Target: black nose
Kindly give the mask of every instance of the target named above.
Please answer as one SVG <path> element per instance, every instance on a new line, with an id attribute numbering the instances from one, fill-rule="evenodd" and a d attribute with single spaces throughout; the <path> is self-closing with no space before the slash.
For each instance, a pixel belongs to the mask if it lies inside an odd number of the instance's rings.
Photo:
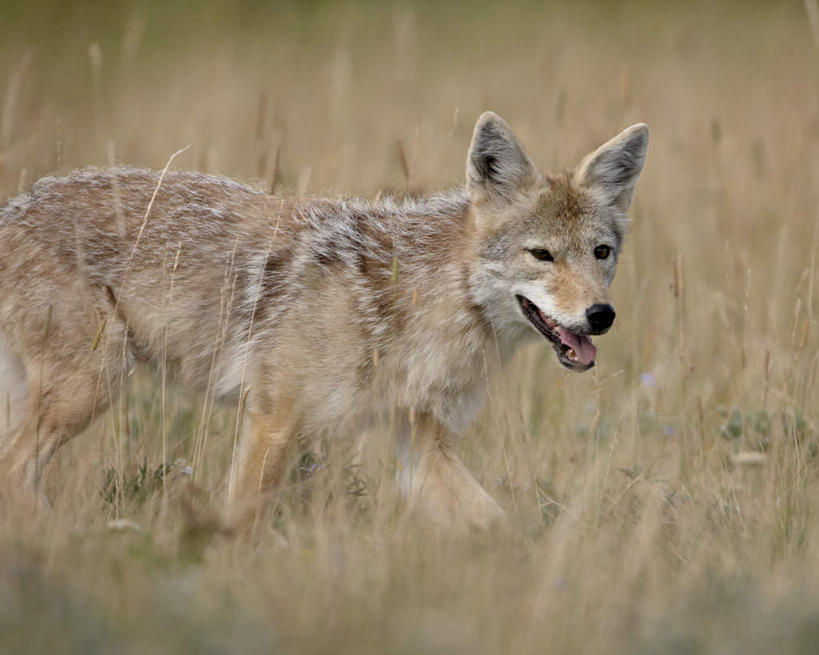
<path id="1" fill-rule="evenodd" d="M 598 303 L 593 305 L 586 310 L 586 316 L 591 327 L 592 334 L 601 334 L 607 331 L 613 323 L 615 318 L 615 310 L 611 305 Z"/>

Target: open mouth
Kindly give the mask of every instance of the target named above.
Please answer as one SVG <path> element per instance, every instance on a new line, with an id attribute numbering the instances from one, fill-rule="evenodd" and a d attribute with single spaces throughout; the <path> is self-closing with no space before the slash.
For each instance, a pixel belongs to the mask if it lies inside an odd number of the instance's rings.
<path id="1" fill-rule="evenodd" d="M 547 316 L 533 303 L 523 296 L 517 295 L 517 299 L 525 316 L 536 329 L 551 342 L 559 362 L 566 367 L 578 371 L 584 371 L 594 366 L 596 355 L 596 348 L 588 336 L 569 330 Z"/>

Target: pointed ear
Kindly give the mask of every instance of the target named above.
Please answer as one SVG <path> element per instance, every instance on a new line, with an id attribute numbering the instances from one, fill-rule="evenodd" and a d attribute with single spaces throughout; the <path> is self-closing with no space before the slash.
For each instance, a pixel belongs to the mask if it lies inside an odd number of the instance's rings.
<path id="1" fill-rule="evenodd" d="M 584 158 L 574 174 L 576 184 L 598 191 L 613 206 L 624 212 L 629 208 L 633 197 L 635 186 L 644 165 L 649 138 L 649 129 L 644 123 L 638 123 L 628 128 Z"/>
<path id="2" fill-rule="evenodd" d="M 500 117 L 492 112 L 483 112 L 476 124 L 467 159 L 466 175 L 468 191 L 473 201 L 496 200 L 507 202 L 512 199 L 517 191 L 529 188 L 535 184 L 539 177 L 538 173 L 530 158 L 517 140 L 508 124 Z"/>

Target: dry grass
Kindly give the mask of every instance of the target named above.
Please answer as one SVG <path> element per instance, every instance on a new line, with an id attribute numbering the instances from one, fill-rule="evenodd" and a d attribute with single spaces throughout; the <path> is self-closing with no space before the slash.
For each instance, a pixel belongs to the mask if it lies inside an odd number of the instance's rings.
<path id="1" fill-rule="evenodd" d="M 161 168 L 173 152 L 191 145 L 173 164 L 305 191 L 374 194 L 381 188 L 432 188 L 460 182 L 472 121 L 487 107 L 506 117 L 543 167 L 562 167 L 626 125 L 642 119 L 653 128 L 649 157 L 633 211 L 633 227 L 613 290 L 619 319 L 611 335 L 599 339 L 599 368 L 581 377 L 560 371 L 549 348 L 534 346 L 519 353 L 460 448 L 468 464 L 512 514 L 516 533 L 454 542 L 403 524 L 397 512 L 388 435 L 370 434 L 359 459 L 349 443 L 321 444 L 294 464 L 290 485 L 251 545 L 221 534 L 211 516 L 220 506 L 236 412 L 161 387 L 147 372 L 136 375 L 127 401 L 62 452 L 48 482 L 55 509 L 31 516 L 14 506 L 0 506 L 0 651 L 127 652 L 723 653 L 814 652 L 819 644 L 819 414 L 816 253 L 819 236 L 819 55 L 803 4 L 670 7 L 656 3 L 590 6 L 449 7 L 328 4 L 238 10 L 229 3 L 113 3 L 106 9 L 41 0 L 0 7 L 0 94 L 0 197 L 13 195 L 43 173 L 114 161 Z M 174 465 L 162 475 L 162 436 Z"/>

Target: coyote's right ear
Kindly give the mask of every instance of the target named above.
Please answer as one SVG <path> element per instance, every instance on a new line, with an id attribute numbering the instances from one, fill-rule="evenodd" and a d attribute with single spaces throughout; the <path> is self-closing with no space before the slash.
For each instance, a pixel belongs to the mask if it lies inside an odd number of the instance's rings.
<path id="1" fill-rule="evenodd" d="M 517 140 L 508 124 L 500 117 L 492 112 L 483 112 L 476 124 L 468 155 L 466 173 L 468 191 L 473 201 L 496 200 L 507 202 L 514 197 L 515 192 L 533 186 L 538 178 L 538 173 L 530 158 Z"/>

